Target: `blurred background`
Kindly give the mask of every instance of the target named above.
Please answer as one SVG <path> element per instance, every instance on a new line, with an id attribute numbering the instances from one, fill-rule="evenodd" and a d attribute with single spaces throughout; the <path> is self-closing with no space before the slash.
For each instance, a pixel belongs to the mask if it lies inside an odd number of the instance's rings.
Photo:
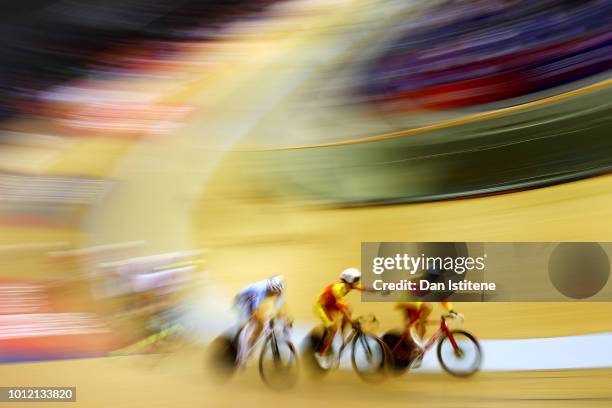
<path id="1" fill-rule="evenodd" d="M 485 352 L 505 344 L 475 378 L 458 382 L 433 368 L 367 388 L 351 373 L 340 372 L 321 383 L 302 381 L 293 393 L 275 394 L 262 385 L 251 370 L 220 387 L 203 366 L 202 346 L 237 321 L 231 309 L 232 296 L 243 286 L 275 274 L 286 275 L 288 306 L 299 334 L 318 323 L 312 309 L 316 295 L 345 268 L 359 265 L 361 241 L 436 242 L 609 241 L 612 228 L 612 150 L 611 127 L 612 2 L 604 0 L 410 0 L 27 0 L 4 6 L 0 19 L 0 261 L 0 385 L 77 386 L 79 406 L 220 406 L 331 403 L 347 406 L 558 406 L 609 406 L 612 351 L 601 344 L 612 331 L 612 302 L 466 303 L 455 306 L 467 317 L 466 328 L 486 342 Z M 175 328 L 179 322 L 183 347 L 161 362 L 140 339 Z M 383 329 L 401 325 L 401 317 L 389 303 L 362 303 L 356 293 L 347 298 L 357 314 L 376 313 Z"/>

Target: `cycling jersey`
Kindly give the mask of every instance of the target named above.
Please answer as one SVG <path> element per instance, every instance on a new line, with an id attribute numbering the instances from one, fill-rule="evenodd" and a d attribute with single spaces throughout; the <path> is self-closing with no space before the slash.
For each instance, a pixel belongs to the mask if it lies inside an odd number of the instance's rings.
<path id="1" fill-rule="evenodd" d="M 414 323 L 421 318 L 423 306 L 426 302 L 418 301 L 412 302 L 399 302 L 396 304 L 396 308 L 403 310 L 408 321 L 408 327 Z M 442 304 L 448 312 L 452 312 L 452 306 L 450 302 L 444 301 Z"/>
<path id="2" fill-rule="evenodd" d="M 426 302 L 420 301 L 414 301 L 412 302 L 398 302 L 396 305 L 397 308 L 402 309 L 421 309 L 422 305 Z M 444 302 L 440 302 L 445 308 L 448 312 L 452 311 L 452 307 L 451 303 L 447 301 L 442 301 Z"/>
<path id="3" fill-rule="evenodd" d="M 263 301 L 268 297 L 274 296 L 276 295 L 269 295 L 268 288 L 268 280 L 263 280 L 252 284 L 244 288 L 237 293 L 235 297 L 235 305 L 239 307 L 246 318 L 250 318 L 260 306 Z M 274 305 L 277 310 L 281 307 L 284 302 L 284 296 L 280 294 L 277 298 Z"/>
<path id="4" fill-rule="evenodd" d="M 361 287 L 359 283 L 352 285 L 342 281 L 328 285 L 319 295 L 316 300 L 314 309 L 317 316 L 322 320 L 325 327 L 333 326 L 336 315 L 340 312 L 347 309 L 348 305 L 344 301 L 344 297 L 353 289 L 359 290 Z"/>

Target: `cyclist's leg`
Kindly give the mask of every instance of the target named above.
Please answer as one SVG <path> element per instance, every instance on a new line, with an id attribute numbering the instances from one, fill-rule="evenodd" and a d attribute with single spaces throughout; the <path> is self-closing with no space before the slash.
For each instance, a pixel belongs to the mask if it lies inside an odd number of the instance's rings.
<path id="1" fill-rule="evenodd" d="M 433 308 L 430 303 L 422 303 L 420 308 L 419 315 L 415 324 L 416 333 L 419 341 L 421 344 L 425 336 L 427 328 L 427 320 L 432 312 Z"/>
<path id="2" fill-rule="evenodd" d="M 236 362 L 240 364 L 244 363 L 252 343 L 253 335 L 258 329 L 259 323 L 255 313 L 256 311 L 255 305 L 251 302 L 243 302 L 239 304 L 242 317 L 245 321 L 241 329 L 238 340 L 238 350 L 236 358 Z"/>
<path id="3" fill-rule="evenodd" d="M 325 354 L 327 353 L 337 331 L 337 325 L 334 318 L 333 311 L 327 308 L 320 304 L 315 304 L 315 313 L 321 320 L 325 329 L 326 329 L 322 340 L 319 349 L 316 351 L 321 354 Z"/>
<path id="4" fill-rule="evenodd" d="M 411 367 L 416 368 L 421 366 L 424 350 L 423 340 L 426 332 L 426 324 L 428 316 L 431 314 L 433 307 L 428 303 L 422 303 L 419 308 L 417 313 L 413 316 L 412 329 L 410 332 L 414 346 L 412 350 L 410 358 L 413 362 Z"/>
<path id="5" fill-rule="evenodd" d="M 255 343 L 262 331 L 264 326 L 264 321 L 265 317 L 260 309 L 256 309 L 253 313 L 251 320 L 252 328 L 252 332 L 249 341 L 249 348 Z"/>
<path id="6" fill-rule="evenodd" d="M 405 328 L 412 336 L 413 327 L 420 317 L 421 312 L 420 307 L 414 306 L 406 306 L 403 308 L 404 316 Z"/>
<path id="7" fill-rule="evenodd" d="M 405 330 L 408 334 L 408 338 L 405 339 L 413 346 L 411 348 L 413 352 L 410 354 L 415 354 L 414 352 L 420 352 L 421 347 L 420 346 L 421 341 L 418 333 L 414 333 L 417 331 L 416 326 L 421 317 L 422 312 L 421 305 L 417 306 L 411 306 L 413 305 L 404 307 Z"/>
<path id="8" fill-rule="evenodd" d="M 350 309 L 347 303 L 341 302 L 336 303 L 336 309 L 341 318 L 340 322 L 340 326 L 342 334 L 345 335 L 348 331 L 352 329 L 353 327 L 350 316 Z"/>

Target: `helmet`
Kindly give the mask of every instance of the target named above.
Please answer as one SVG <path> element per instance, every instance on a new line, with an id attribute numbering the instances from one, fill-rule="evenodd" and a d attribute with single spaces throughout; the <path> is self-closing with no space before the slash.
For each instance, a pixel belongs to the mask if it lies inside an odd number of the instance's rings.
<path id="1" fill-rule="evenodd" d="M 340 279 L 345 282 L 351 284 L 355 283 L 359 281 L 361 277 L 361 273 L 358 269 L 354 268 L 348 268 L 343 271 L 340 276 Z"/>
<path id="2" fill-rule="evenodd" d="M 267 287 L 270 292 L 277 294 L 281 294 L 283 291 L 285 287 L 285 281 L 283 276 L 281 275 L 275 275 L 277 276 L 270 277 L 267 281 Z"/>

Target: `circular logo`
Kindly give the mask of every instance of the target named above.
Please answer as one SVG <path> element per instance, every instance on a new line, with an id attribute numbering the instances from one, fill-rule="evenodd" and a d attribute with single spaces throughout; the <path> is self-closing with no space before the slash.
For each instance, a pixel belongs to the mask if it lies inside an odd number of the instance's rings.
<path id="1" fill-rule="evenodd" d="M 576 299 L 585 299 L 594 296 L 606 285 L 610 272 L 610 261 L 605 251 L 598 243 L 561 243 L 552 252 L 549 262 L 549 277 L 551 282 L 557 290 L 565 296 Z"/>

